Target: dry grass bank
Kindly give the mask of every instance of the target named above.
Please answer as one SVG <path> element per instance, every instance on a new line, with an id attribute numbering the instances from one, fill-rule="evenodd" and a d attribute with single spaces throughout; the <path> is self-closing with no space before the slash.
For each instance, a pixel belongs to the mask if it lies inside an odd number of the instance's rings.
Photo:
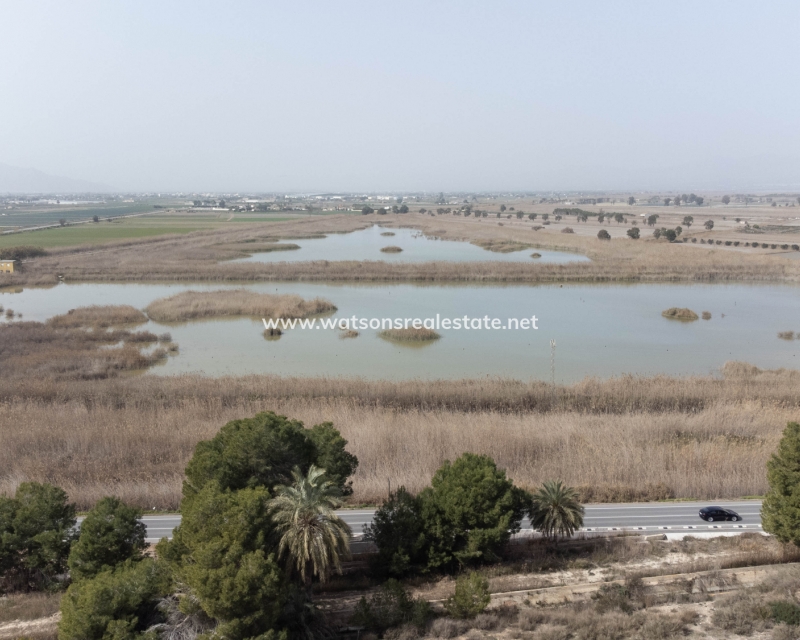
<path id="1" fill-rule="evenodd" d="M 628 378 L 586 381 L 555 390 L 543 384 L 494 380 L 391 383 L 336 379 L 295 379 L 264 376 L 212 379 L 196 376 L 161 378 L 152 376 L 94 381 L 5 380 L 0 390 L 0 491 L 10 493 L 23 480 L 46 480 L 64 486 L 81 507 L 88 507 L 105 494 L 116 494 L 145 508 L 175 509 L 179 503 L 183 470 L 198 440 L 212 437 L 225 422 L 271 409 L 313 424 L 330 420 L 342 431 L 361 463 L 354 480 L 355 502 L 373 502 L 386 496 L 387 480 L 419 491 L 442 462 L 468 451 L 490 454 L 520 485 L 530 487 L 555 476 L 575 485 L 592 488 L 600 499 L 643 499 L 654 497 L 730 498 L 763 493 L 766 487 L 765 464 L 777 444 L 785 424 L 800 415 L 800 386 L 797 372 L 761 372 L 743 365 L 728 368 L 726 378 Z"/>
<path id="2" fill-rule="evenodd" d="M 180 322 L 217 317 L 235 317 L 244 316 L 268 318 L 304 318 L 312 315 L 336 311 L 335 305 L 322 299 L 305 300 L 295 295 L 261 294 L 244 289 L 203 292 L 188 291 L 152 302 L 146 309 L 149 317 L 158 322 Z"/>
<path id="3" fill-rule="evenodd" d="M 593 261 L 559 264 L 546 263 L 492 262 L 490 252 L 485 263 L 389 263 L 382 261 L 318 261 L 269 264 L 229 262 L 261 243 L 296 237 L 317 237 L 321 234 L 349 232 L 376 223 L 376 216 L 339 215 L 270 223 L 267 230 L 264 224 L 243 225 L 235 229 L 200 231 L 177 237 L 163 237 L 118 243 L 98 251 L 78 248 L 55 250 L 26 264 L 24 273 L 0 277 L 0 286 L 58 283 L 60 275 L 67 281 L 125 282 L 185 281 L 192 282 L 323 281 L 561 283 L 574 282 L 800 282 L 800 261 L 761 253 L 755 254 L 681 244 L 616 238 L 607 243 L 585 235 L 560 233 L 557 227 L 534 231 L 528 223 L 508 221 L 502 228 L 489 219 L 478 221 L 472 218 L 409 214 L 381 217 L 382 226 L 416 228 L 431 236 L 467 241 L 487 247 L 521 246 L 570 251 L 588 255 Z"/>

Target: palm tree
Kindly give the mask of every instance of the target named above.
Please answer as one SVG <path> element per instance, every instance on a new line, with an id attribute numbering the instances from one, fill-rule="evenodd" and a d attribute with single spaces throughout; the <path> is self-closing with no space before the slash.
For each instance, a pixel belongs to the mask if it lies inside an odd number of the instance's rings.
<path id="1" fill-rule="evenodd" d="M 531 514 L 531 522 L 534 529 L 541 531 L 544 536 L 553 539 L 557 542 L 559 536 L 570 536 L 583 525 L 584 508 L 578 500 L 576 491 L 559 481 L 546 481 L 540 489 L 533 495 L 533 508 Z"/>
<path id="2" fill-rule="evenodd" d="M 333 512 L 342 504 L 340 489 L 326 477 L 325 470 L 312 465 L 305 477 L 297 466 L 292 472 L 294 483 L 290 486 L 278 486 L 271 507 L 277 530 L 281 535 L 278 552 L 280 557 L 286 557 L 287 569 L 298 571 L 309 595 L 314 574 L 324 582 L 334 570 L 341 574 L 341 560 L 350 557 L 350 527 Z"/>

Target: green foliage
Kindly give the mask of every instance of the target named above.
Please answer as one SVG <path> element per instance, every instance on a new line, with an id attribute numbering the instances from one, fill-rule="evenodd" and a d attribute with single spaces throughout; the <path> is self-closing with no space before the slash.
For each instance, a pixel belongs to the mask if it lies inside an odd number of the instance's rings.
<path id="1" fill-rule="evenodd" d="M 457 578 L 454 595 L 447 599 L 444 603 L 444 608 L 450 616 L 460 619 L 473 618 L 486 609 L 490 602 L 489 584 L 487 579 L 476 572 L 471 572 L 467 574 L 462 574 Z"/>
<path id="2" fill-rule="evenodd" d="M 307 433 L 308 437 L 314 445 L 316 452 L 314 464 L 325 471 L 327 479 L 331 481 L 340 488 L 343 496 L 352 495 L 352 480 L 348 479 L 354 474 L 358 466 L 358 458 L 346 450 L 347 442 L 334 427 L 332 422 L 326 422 L 310 428 Z"/>
<path id="3" fill-rule="evenodd" d="M 630 238 L 635 240 L 640 238 L 640 229 L 637 227 L 631 227 L 631 228 L 627 230 L 627 234 Z"/>
<path id="4" fill-rule="evenodd" d="M 323 583 L 333 570 L 341 573 L 341 559 L 350 557 L 350 527 L 334 513 L 341 505 L 341 490 L 327 478 L 324 470 L 312 465 L 305 477 L 297 467 L 293 472 L 294 485 L 277 487 L 276 496 L 270 503 L 277 531 L 281 536 L 278 549 L 280 555 L 286 557 L 287 565 L 296 570 L 310 591 L 313 575 L 317 575 Z"/>
<path id="5" fill-rule="evenodd" d="M 605 240 L 609 240 L 612 238 L 611 237 L 608 231 L 604 229 L 601 229 L 598 233 L 597 235 L 598 239 Z"/>
<path id="6" fill-rule="evenodd" d="M 46 255 L 46 251 L 40 247 L 32 246 L 16 246 L 14 247 L 10 247 L 0 248 L 0 259 L 21 261 L 31 258 L 40 257 Z"/>
<path id="7" fill-rule="evenodd" d="M 769 603 L 772 618 L 777 622 L 782 622 L 789 625 L 795 626 L 800 625 L 800 605 L 792 601 L 775 601 Z"/>
<path id="8" fill-rule="evenodd" d="M 123 564 L 116 569 L 103 571 L 92 579 L 79 581 L 71 585 L 62 599 L 61 606 L 62 619 L 59 624 L 58 640 L 132 640 L 140 638 L 155 638 L 154 634 L 145 634 L 146 629 L 161 621 L 157 609 L 158 599 L 169 592 L 171 581 L 164 566 L 148 558 L 140 562 Z"/>
<path id="9" fill-rule="evenodd" d="M 352 624 L 370 629 L 380 633 L 390 628 L 409 623 L 421 628 L 425 626 L 432 616 L 432 611 L 429 603 L 423 599 L 412 599 L 401 583 L 391 578 L 385 583 L 368 600 L 363 596 L 358 603 L 351 621 Z"/>
<path id="10" fill-rule="evenodd" d="M 762 505 L 761 513 L 764 531 L 770 533 L 783 542 L 791 542 L 800 546 L 800 423 L 790 422 L 785 429 L 777 451 L 767 464 L 767 473 L 769 488 Z"/>
<path id="11" fill-rule="evenodd" d="M 357 467 L 357 459 L 344 450 L 346 442 L 329 422 L 306 430 L 302 423 L 271 412 L 262 412 L 251 418 L 232 421 L 226 424 L 214 438 L 198 443 L 194 455 L 187 466 L 184 487 L 184 497 L 188 499 L 208 483 L 213 481 L 220 490 L 265 487 L 271 490 L 274 486 L 290 482 L 292 469 L 297 466 L 305 473 L 312 464 L 331 470 L 331 476 L 346 494 L 350 489 L 347 480 Z"/>
<path id="12" fill-rule="evenodd" d="M 401 577 L 416 570 L 424 568 L 425 560 L 426 539 L 421 518 L 421 501 L 410 493 L 402 486 L 396 491 L 391 493 L 375 513 L 372 523 L 364 528 L 365 540 L 373 541 L 378 548 L 378 552 L 373 562 L 373 570 L 379 574 L 385 574 Z"/>
<path id="13" fill-rule="evenodd" d="M 70 553 L 68 562 L 72 579 L 76 580 L 90 578 L 105 570 L 112 569 L 128 560 L 135 562 L 142 559 L 142 552 L 146 547 L 145 537 L 146 529 L 144 523 L 140 522 L 141 511 L 125 504 L 116 497 L 107 497 L 100 500 L 90 512 L 81 524 L 80 535 Z"/>
<path id="14" fill-rule="evenodd" d="M 556 538 L 560 536 L 570 536 L 583 525 L 584 508 L 578 501 L 577 492 L 572 488 L 565 485 L 560 481 L 547 481 L 533 496 L 533 505 L 531 511 L 531 523 L 533 528 L 542 532 L 545 537 Z"/>
<path id="15" fill-rule="evenodd" d="M 66 492 L 52 485 L 28 482 L 20 485 L 13 499 L 0 496 L 0 589 L 12 591 L 20 590 L 25 591 L 47 588 L 53 585 L 56 576 L 65 572 L 70 546 L 75 536 L 73 529 L 76 523 L 74 505 L 68 503 Z"/>
<path id="16" fill-rule="evenodd" d="M 529 508 L 529 495 L 515 487 L 490 457 L 466 453 L 452 463 L 448 461 L 435 473 L 430 486 L 420 494 L 423 524 L 428 543 L 428 567 L 444 569 L 477 561 L 496 561 L 500 550 L 519 529 L 524 514 Z"/>
<path id="17" fill-rule="evenodd" d="M 221 491 L 211 482 L 189 501 L 184 500 L 182 508 L 182 522 L 176 530 L 172 541 L 162 540 L 157 547 L 158 554 L 172 566 L 177 581 L 184 584 L 206 614 L 222 623 L 218 631 L 220 636 L 233 640 L 247 638 L 277 627 L 289 590 L 285 577 L 276 561 L 274 529 L 269 510 L 270 492 L 264 487 L 248 488 L 233 492 Z"/>
<path id="18" fill-rule="evenodd" d="M 665 229 L 662 231 L 662 235 L 670 242 L 674 242 L 677 237 L 677 235 L 676 230 L 670 229 Z"/>

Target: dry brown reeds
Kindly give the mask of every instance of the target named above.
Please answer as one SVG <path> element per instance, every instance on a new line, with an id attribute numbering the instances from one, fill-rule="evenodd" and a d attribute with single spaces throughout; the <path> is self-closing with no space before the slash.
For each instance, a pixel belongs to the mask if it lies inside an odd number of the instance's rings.
<path id="1" fill-rule="evenodd" d="M 390 231 L 385 231 L 387 232 L 382 232 L 380 235 L 382 236 L 389 237 L 397 235 L 395 233 Z"/>
<path id="2" fill-rule="evenodd" d="M 698 315 L 693 311 L 687 308 L 681 308 L 673 307 L 662 312 L 662 316 L 669 319 L 673 319 L 683 321 L 694 321 L 699 319 Z"/>
<path id="3" fill-rule="evenodd" d="M 166 352 L 161 348 L 149 353 L 144 353 L 141 347 L 157 342 L 157 336 L 149 332 L 133 332 L 121 330 L 109 331 L 98 330 L 88 331 L 77 328 L 62 329 L 38 322 L 20 322 L 0 327 L 0 360 L 3 364 L 0 374 L 4 379 L 36 377 L 59 379 L 64 378 L 100 379 L 118 375 L 123 372 L 145 369 L 166 357 Z"/>
<path id="4" fill-rule="evenodd" d="M 358 331 L 352 330 L 346 330 L 346 331 L 341 332 L 339 337 L 343 339 L 355 338 L 359 336 L 360 335 Z"/>
<path id="5" fill-rule="evenodd" d="M 530 244 L 520 242 L 511 240 L 503 240 L 483 239 L 473 241 L 472 243 L 488 251 L 500 253 L 509 253 L 523 250 L 531 248 Z"/>
<path id="6" fill-rule="evenodd" d="M 783 332 L 778 332 L 778 338 L 781 339 L 789 341 L 794 340 L 795 336 L 795 332 L 793 331 L 781 331 Z"/>
<path id="7" fill-rule="evenodd" d="M 390 329 L 382 331 L 378 334 L 381 338 L 391 341 L 400 342 L 414 342 L 418 343 L 439 340 L 442 336 L 433 330 L 421 327 L 419 328 L 408 327 L 410 328 Z"/>
<path id="8" fill-rule="evenodd" d="M 766 462 L 776 447 L 786 423 L 797 418 L 800 407 L 800 371 L 762 371 L 749 365 L 732 364 L 724 369 L 724 377 L 591 379 L 564 387 L 495 379 L 452 381 L 371 382 L 357 379 L 295 378 L 256 376 L 211 379 L 201 376 L 158 377 L 150 375 L 94 381 L 66 380 L 51 373 L 30 378 L 4 376 L 0 391 L 0 492 L 11 493 L 24 480 L 46 480 L 63 486 L 83 509 L 104 495 L 113 494 L 146 508 L 175 509 L 179 505 L 183 470 L 198 441 L 212 437 L 224 423 L 270 409 L 313 425 L 330 419 L 340 429 L 361 463 L 354 479 L 354 502 L 374 502 L 386 496 L 387 480 L 416 492 L 425 486 L 442 462 L 468 451 L 491 455 L 520 485 L 531 488 L 554 476 L 576 486 L 593 488 L 591 499 L 678 497 L 711 499 L 763 494 L 766 488 Z"/>
<path id="9" fill-rule="evenodd" d="M 381 252 L 386 253 L 399 253 L 403 251 L 404 250 L 400 247 L 396 246 L 388 246 L 380 249 Z"/>
<path id="10" fill-rule="evenodd" d="M 54 316 L 47 321 L 48 325 L 58 328 L 94 327 L 105 328 L 114 326 L 135 325 L 146 323 L 148 319 L 143 312 L 129 305 L 103 306 L 94 305 L 71 310 L 66 314 Z"/>
<path id="11" fill-rule="evenodd" d="M 236 317 L 245 316 L 267 318 L 304 318 L 312 315 L 336 311 L 335 305 L 322 299 L 305 300 L 298 296 L 286 295 L 262 294 L 242 289 L 204 292 L 186 291 L 167 298 L 156 300 L 145 309 L 153 320 L 160 322 L 181 322 L 218 317 Z"/>
<path id="12" fill-rule="evenodd" d="M 709 320 L 712 318 L 712 314 L 708 311 L 703 311 L 701 315 L 702 319 L 705 320 Z"/>

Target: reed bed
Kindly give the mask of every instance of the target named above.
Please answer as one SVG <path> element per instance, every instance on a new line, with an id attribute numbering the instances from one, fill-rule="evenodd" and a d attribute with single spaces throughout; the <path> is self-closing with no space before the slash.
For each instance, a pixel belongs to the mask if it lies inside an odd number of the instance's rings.
<path id="1" fill-rule="evenodd" d="M 48 319 L 47 324 L 56 328 L 94 327 L 103 328 L 142 324 L 147 322 L 148 318 L 143 312 L 129 305 L 103 306 L 94 305 L 70 310 L 67 314 L 58 315 Z"/>
<path id="2" fill-rule="evenodd" d="M 440 334 L 433 330 L 425 328 L 412 328 L 390 329 L 382 331 L 378 334 L 381 338 L 391 341 L 402 342 L 414 342 L 418 343 L 435 341 L 441 338 Z"/>
<path id="3" fill-rule="evenodd" d="M 403 251 L 402 247 L 396 246 L 387 246 L 380 249 L 380 251 L 384 253 L 399 253 Z"/>
<path id="4" fill-rule="evenodd" d="M 102 379 L 119 375 L 124 372 L 141 371 L 164 359 L 167 355 L 166 351 L 160 348 L 148 353 L 143 352 L 142 347 L 158 342 L 158 337 L 150 332 L 134 332 L 122 330 L 107 331 L 101 330 L 88 331 L 76 328 L 63 329 L 37 322 L 19 322 L 0 326 L 0 376 L 6 384 L 9 379 L 28 380 L 37 377 L 47 380 L 64 379 Z"/>
<path id="5" fill-rule="evenodd" d="M 673 307 L 662 312 L 662 316 L 669 319 L 673 319 L 681 321 L 694 321 L 699 319 L 699 316 L 693 310 L 686 308 L 681 308 Z"/>
<path id="6" fill-rule="evenodd" d="M 313 315 L 336 311 L 335 305 L 322 299 L 305 300 L 299 296 L 289 295 L 261 294 L 244 289 L 203 292 L 188 291 L 154 301 L 145 309 L 152 320 L 160 322 L 179 322 L 220 317 L 237 317 L 244 316 L 268 318 L 303 318 Z"/>
<path id="7" fill-rule="evenodd" d="M 800 386 L 797 372 L 759 370 L 745 365 L 730 365 L 724 377 L 594 379 L 554 390 L 548 385 L 497 380 L 422 382 L 371 382 L 354 379 L 310 379 L 257 376 L 211 379 L 200 376 L 161 378 L 149 375 L 95 381 L 46 379 L 4 380 L 0 388 L 0 492 L 11 493 L 22 480 L 50 481 L 63 486 L 83 509 L 104 495 L 115 494 L 144 508 L 177 509 L 184 468 L 198 441 L 212 437 L 225 422 L 269 409 L 303 420 L 308 426 L 330 420 L 340 429 L 361 463 L 354 479 L 354 503 L 372 503 L 385 497 L 388 483 L 417 491 L 427 484 L 441 462 L 469 451 L 492 455 L 521 486 L 534 487 L 544 479 L 557 477 L 582 488 L 592 487 L 594 499 L 666 497 L 725 498 L 762 494 L 766 488 L 765 463 L 776 447 L 785 424 L 800 414 Z"/>

